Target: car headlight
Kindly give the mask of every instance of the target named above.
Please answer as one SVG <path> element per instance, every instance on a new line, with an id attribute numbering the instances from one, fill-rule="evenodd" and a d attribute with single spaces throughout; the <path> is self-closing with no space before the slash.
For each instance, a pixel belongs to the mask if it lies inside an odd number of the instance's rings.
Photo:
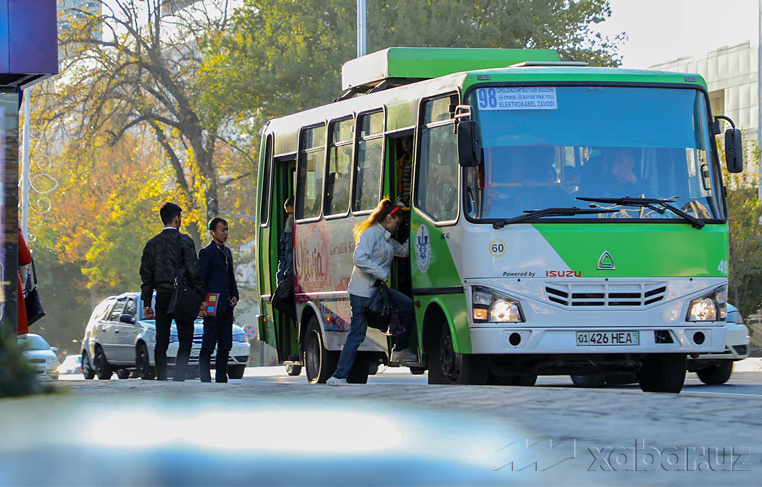
<path id="1" fill-rule="evenodd" d="M 478 286 L 472 287 L 472 317 L 474 322 L 479 323 L 489 322 L 496 323 L 511 323 L 524 322 L 523 314 L 519 302 L 490 289 Z"/>
<path id="2" fill-rule="evenodd" d="M 711 294 L 695 299 L 690 303 L 686 320 L 690 322 L 701 322 L 724 321 L 727 317 L 727 286 L 723 285 L 712 292 Z"/>
<path id="3" fill-rule="evenodd" d="M 243 342 L 243 343 L 247 342 L 246 336 L 245 333 L 242 333 L 238 334 L 234 334 L 233 337 L 233 341 L 236 342 Z"/>

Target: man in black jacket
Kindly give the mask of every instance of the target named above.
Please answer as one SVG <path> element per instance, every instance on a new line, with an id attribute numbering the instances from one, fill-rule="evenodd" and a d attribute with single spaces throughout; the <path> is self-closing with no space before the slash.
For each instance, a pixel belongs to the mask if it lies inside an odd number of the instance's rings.
<path id="1" fill-rule="evenodd" d="M 227 368 L 229 353 L 232 347 L 232 328 L 234 319 L 233 310 L 239 300 L 239 295 L 234 274 L 233 258 L 230 249 L 224 245 L 228 237 L 228 222 L 217 216 L 210 221 L 209 228 L 212 241 L 198 252 L 206 291 L 207 304 L 202 346 L 199 359 L 199 377 L 202 382 L 211 382 L 210 364 L 215 345 L 217 346 L 215 380 L 219 383 L 228 381 Z"/>
<path id="2" fill-rule="evenodd" d="M 160 216 L 165 226 L 162 232 L 147 242 L 143 252 L 140 271 L 142 281 L 141 295 L 144 306 L 144 315 L 147 319 L 156 318 L 156 342 L 154 353 L 157 380 L 167 380 L 167 359 L 166 354 L 169 343 L 172 320 L 174 317 L 177 329 L 179 346 L 173 377 L 173 381 L 184 381 L 194 335 L 194 322 L 186 319 L 169 315 L 167 311 L 173 293 L 175 278 L 183 276 L 190 287 L 197 291 L 200 295 L 204 295 L 204 285 L 193 240 L 188 236 L 179 232 L 182 210 L 177 204 L 167 202 L 160 208 Z M 156 291 L 155 313 L 151 306 L 152 294 Z M 205 308 L 202 302 L 200 312 Z"/>

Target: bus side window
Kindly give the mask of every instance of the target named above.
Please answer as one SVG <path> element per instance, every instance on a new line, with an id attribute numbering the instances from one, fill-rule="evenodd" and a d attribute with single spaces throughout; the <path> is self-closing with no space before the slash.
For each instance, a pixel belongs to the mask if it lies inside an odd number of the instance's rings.
<path id="1" fill-rule="evenodd" d="M 261 225 L 266 226 L 269 222 L 269 212 L 271 195 L 270 194 L 271 185 L 270 176 L 272 164 L 272 135 L 268 135 L 266 139 L 262 178 L 262 188 L 260 204 L 260 221 Z"/>
<path id="2" fill-rule="evenodd" d="M 427 102 L 425 108 L 424 126 L 421 132 L 421 150 L 416 183 L 416 205 L 436 221 L 448 221 L 455 220 L 457 216 L 457 202 L 458 174 L 457 145 L 453 128 L 453 123 L 448 112 L 442 108 L 449 106 L 451 98 L 447 97 Z"/>
<path id="3" fill-rule="evenodd" d="M 354 188 L 353 211 L 359 211 L 373 210 L 381 199 L 383 158 L 383 149 L 384 113 L 380 111 L 359 117 L 359 130 L 357 145 L 357 161 Z"/>
<path id="4" fill-rule="evenodd" d="M 296 220 L 319 217 L 323 192 L 323 177 L 325 170 L 325 153 L 326 131 L 325 125 L 304 129 L 301 135 L 299 156 L 295 214 Z"/>
<path id="5" fill-rule="evenodd" d="M 330 140 L 328 168 L 324 206 L 324 214 L 329 215 L 338 215 L 347 213 L 349 204 L 350 182 L 351 173 L 350 168 L 352 159 L 352 133 L 353 119 L 348 119 L 332 123 L 330 127 Z"/>

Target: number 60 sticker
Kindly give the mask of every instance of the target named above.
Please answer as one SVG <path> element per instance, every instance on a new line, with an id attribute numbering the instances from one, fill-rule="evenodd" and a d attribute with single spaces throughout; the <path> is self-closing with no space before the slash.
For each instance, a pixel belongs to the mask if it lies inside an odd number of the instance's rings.
<path id="1" fill-rule="evenodd" d="M 497 239 L 490 242 L 489 246 L 489 250 L 491 254 L 495 257 L 502 257 L 506 252 L 506 244 L 501 240 Z"/>

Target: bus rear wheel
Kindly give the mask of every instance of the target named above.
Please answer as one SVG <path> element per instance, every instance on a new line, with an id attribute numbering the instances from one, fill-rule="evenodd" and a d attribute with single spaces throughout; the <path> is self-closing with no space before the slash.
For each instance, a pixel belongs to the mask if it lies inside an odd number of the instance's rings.
<path id="1" fill-rule="evenodd" d="M 338 352 L 328 351 L 325 347 L 319 324 L 316 316 L 312 316 L 308 322 L 307 330 L 304 343 L 303 360 L 305 367 L 307 377 L 309 384 L 325 383 L 335 370 L 338 362 Z"/>
<path id="2" fill-rule="evenodd" d="M 481 385 L 486 384 L 488 376 L 488 364 L 483 356 L 468 354 L 461 354 L 454 351 L 453 342 L 449 326 L 444 325 L 440 335 L 438 354 L 434 352 L 433 366 L 429 370 L 429 384 L 470 384 Z"/>
<path id="3" fill-rule="evenodd" d="M 646 357 L 642 361 L 642 367 L 637 373 L 637 378 L 642 391 L 647 392 L 655 392 L 678 393 L 682 390 L 685 379 L 687 358 L 686 354 L 658 354 Z"/>

